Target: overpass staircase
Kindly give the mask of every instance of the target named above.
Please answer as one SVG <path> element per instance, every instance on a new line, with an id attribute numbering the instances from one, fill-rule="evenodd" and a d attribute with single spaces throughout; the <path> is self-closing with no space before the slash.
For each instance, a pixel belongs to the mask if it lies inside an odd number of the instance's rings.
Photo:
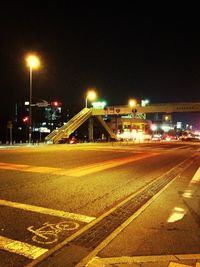
<path id="1" fill-rule="evenodd" d="M 69 136 L 87 120 L 92 114 L 92 110 L 88 108 L 84 108 L 77 114 L 61 127 L 60 128 L 53 131 L 48 135 L 46 136 L 45 141 L 47 142 L 51 142 L 55 144 L 60 142 L 62 139 L 69 138 Z"/>
<path id="2" fill-rule="evenodd" d="M 99 116 L 96 116 L 98 120 L 108 133 L 112 139 L 117 139 L 115 132 L 114 134 L 113 132 L 107 124 L 103 119 L 102 116 L 98 115 Z"/>

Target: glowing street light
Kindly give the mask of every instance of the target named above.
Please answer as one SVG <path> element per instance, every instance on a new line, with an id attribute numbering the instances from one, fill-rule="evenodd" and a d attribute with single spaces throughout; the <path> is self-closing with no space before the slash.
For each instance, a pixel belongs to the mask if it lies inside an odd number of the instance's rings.
<path id="1" fill-rule="evenodd" d="M 87 104 L 88 100 L 92 101 L 96 99 L 97 97 L 97 93 L 93 90 L 92 89 L 88 91 L 86 95 L 85 104 L 85 108 L 87 108 Z"/>
<path id="2" fill-rule="evenodd" d="M 40 66 L 40 61 L 38 57 L 36 55 L 32 54 L 28 54 L 26 57 L 26 60 L 27 66 L 29 69 L 30 75 L 29 73 L 30 80 L 30 84 L 29 91 L 30 89 L 29 102 L 29 143 L 31 143 L 32 129 L 32 91 L 33 69 L 38 69 Z"/>
<path id="3" fill-rule="evenodd" d="M 137 103 L 135 99 L 130 99 L 128 103 L 129 105 L 129 107 L 135 107 Z"/>

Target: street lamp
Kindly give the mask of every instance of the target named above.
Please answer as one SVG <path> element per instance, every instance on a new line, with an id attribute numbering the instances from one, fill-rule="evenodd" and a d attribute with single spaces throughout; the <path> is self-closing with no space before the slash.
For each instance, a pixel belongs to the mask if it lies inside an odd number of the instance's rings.
<path id="1" fill-rule="evenodd" d="M 135 107 L 137 103 L 135 99 L 130 99 L 129 102 L 129 106 L 131 107 Z"/>
<path id="2" fill-rule="evenodd" d="M 97 95 L 95 91 L 91 89 L 91 90 L 88 91 L 86 95 L 85 104 L 85 108 L 87 108 L 87 104 L 88 100 L 92 101 L 96 99 Z"/>
<path id="3" fill-rule="evenodd" d="M 29 90 L 30 88 L 29 103 L 29 143 L 31 143 L 32 129 L 32 91 L 33 75 L 33 69 L 38 69 L 40 66 L 40 61 L 38 57 L 36 55 L 32 54 L 28 54 L 26 57 L 26 61 L 27 65 L 29 68 L 30 76 L 29 74 L 30 80 L 30 84 Z"/>

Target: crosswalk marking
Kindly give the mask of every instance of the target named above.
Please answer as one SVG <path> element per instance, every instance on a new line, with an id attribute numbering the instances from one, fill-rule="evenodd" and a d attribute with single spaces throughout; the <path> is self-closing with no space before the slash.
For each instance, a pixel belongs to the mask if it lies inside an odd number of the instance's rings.
<path id="1" fill-rule="evenodd" d="M 24 210 L 34 212 L 60 217 L 64 218 L 71 219 L 87 223 L 89 223 L 95 219 L 95 217 L 91 217 L 79 214 L 71 213 L 64 211 L 51 209 L 43 207 L 35 206 L 21 203 L 13 202 L 5 200 L 0 199 L 0 205 Z"/>
<path id="2" fill-rule="evenodd" d="M 50 172 L 56 173 L 61 170 L 61 168 L 47 167 L 35 166 L 24 164 L 16 164 L 10 163 L 0 162 L 0 169 L 11 170 L 17 171 L 28 172 L 45 173 L 52 173 Z"/>
<path id="3" fill-rule="evenodd" d="M 9 252 L 15 253 L 19 255 L 22 255 L 30 259 L 35 259 L 37 258 L 48 251 L 48 249 L 46 249 L 39 247 L 15 240 L 10 239 L 2 236 L 0 236 L 0 248 L 1 250 L 5 250 Z"/>
<path id="4" fill-rule="evenodd" d="M 78 177 L 85 175 L 90 174 L 104 170 L 118 166 L 122 165 L 139 160 L 158 155 L 158 153 L 140 153 L 133 156 L 134 155 L 125 158 L 121 158 L 109 160 L 105 161 L 86 165 L 74 168 L 68 169 L 62 168 L 46 167 L 40 166 L 36 166 L 21 164 L 16 164 L 10 163 L 0 162 L 0 169 L 11 170 L 19 171 L 23 172 L 44 173 L 49 173 L 57 175 L 67 175 L 71 176 Z"/>

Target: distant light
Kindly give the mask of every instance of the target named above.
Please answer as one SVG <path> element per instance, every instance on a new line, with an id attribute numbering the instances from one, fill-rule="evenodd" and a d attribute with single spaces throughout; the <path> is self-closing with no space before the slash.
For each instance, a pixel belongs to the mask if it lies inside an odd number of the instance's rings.
<path id="1" fill-rule="evenodd" d="M 24 104 L 25 106 L 29 106 L 29 101 L 25 101 Z"/>
<path id="2" fill-rule="evenodd" d="M 177 122 L 177 127 L 176 125 L 177 129 L 181 129 L 182 127 L 182 122 Z"/>
<path id="3" fill-rule="evenodd" d="M 170 125 L 163 124 L 161 127 L 161 128 L 164 132 L 168 132 L 172 127 L 168 126 Z"/>
<path id="4" fill-rule="evenodd" d="M 149 104 L 149 100 L 147 99 L 145 100 L 141 100 L 141 106 L 147 106 L 145 105 Z"/>
<path id="5" fill-rule="evenodd" d="M 151 130 L 154 131 L 156 131 L 158 127 L 157 126 L 156 124 L 152 124 L 151 126 Z"/>
<path id="6" fill-rule="evenodd" d="M 40 127 L 39 129 L 40 133 L 50 133 L 50 129 L 49 129 L 46 127 Z"/>
<path id="7" fill-rule="evenodd" d="M 28 124 L 29 120 L 29 118 L 30 117 L 26 116 L 22 118 L 22 120 L 24 124 Z"/>
<path id="8" fill-rule="evenodd" d="M 51 106 L 55 107 L 59 107 L 62 106 L 62 103 L 59 101 L 56 100 L 51 102 Z"/>

